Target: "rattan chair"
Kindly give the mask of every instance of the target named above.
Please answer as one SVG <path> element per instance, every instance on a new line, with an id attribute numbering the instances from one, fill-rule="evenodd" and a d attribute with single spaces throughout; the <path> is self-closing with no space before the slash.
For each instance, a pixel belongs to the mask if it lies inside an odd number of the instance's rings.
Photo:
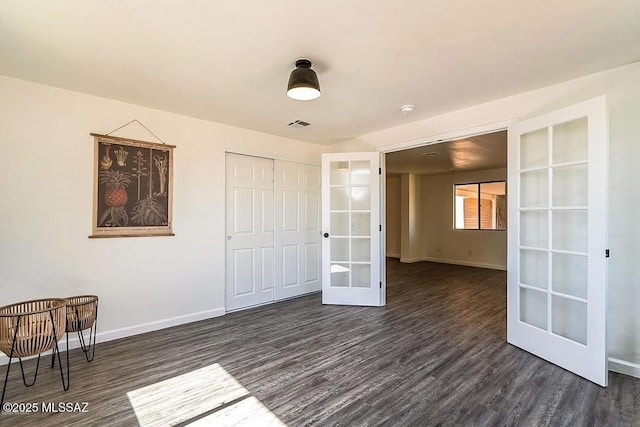
<path id="1" fill-rule="evenodd" d="M 94 359 L 97 325 L 98 297 L 94 295 L 82 295 L 82 296 L 67 297 L 66 323 L 67 343 L 69 340 L 69 333 L 77 332 L 80 346 L 85 355 L 86 360 L 90 362 Z M 85 341 L 84 331 L 89 328 L 89 339 Z M 55 361 L 55 349 L 52 352 L 52 361 L 51 365 L 53 368 Z"/>
<path id="2" fill-rule="evenodd" d="M 59 354 L 58 344 L 65 332 L 66 326 L 67 299 L 51 298 L 23 302 L 0 307 L 0 351 L 4 353 L 9 357 L 0 405 L 0 412 L 2 410 L 11 363 L 14 357 L 19 358 L 24 386 L 29 387 L 36 382 L 41 354 L 53 349 L 54 352 Z M 31 384 L 27 382 L 21 358 L 38 355 L 34 378 Z M 61 377 L 64 391 L 69 389 L 69 374 L 68 341 L 67 343 L 67 368 L 66 383 L 60 356 L 58 357 Z"/>

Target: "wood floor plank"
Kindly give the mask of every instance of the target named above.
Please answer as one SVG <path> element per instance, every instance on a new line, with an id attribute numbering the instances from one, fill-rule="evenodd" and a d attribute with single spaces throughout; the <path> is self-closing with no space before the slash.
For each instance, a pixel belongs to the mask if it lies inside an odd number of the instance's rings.
<path id="1" fill-rule="evenodd" d="M 500 271 L 425 262 L 404 264 L 388 259 L 388 305 L 382 308 L 323 306 L 318 294 L 98 345 L 95 362 L 88 364 L 78 350 L 71 351 L 72 374 L 70 391 L 63 393 L 58 373 L 42 366 L 36 386 L 24 388 L 18 366 L 12 367 L 6 400 L 10 402 L 89 402 L 89 414 L 2 414 L 0 420 L 2 426 L 56 426 L 60 425 L 139 426 L 141 417 L 166 409 L 167 402 L 185 401 L 170 415 L 186 424 L 199 417 L 196 424 L 240 422 L 269 414 L 268 425 L 278 421 L 288 426 L 429 426 L 434 425 L 593 426 L 640 426 L 640 380 L 610 372 L 608 388 L 604 389 L 506 343 L 506 274 Z M 244 390 L 236 401 L 196 414 L 188 402 L 208 402 L 199 393 L 217 394 L 217 385 L 196 388 L 181 383 L 178 396 L 162 387 L 195 372 L 207 372 L 211 366 L 221 367 L 221 376 L 238 382 Z"/>

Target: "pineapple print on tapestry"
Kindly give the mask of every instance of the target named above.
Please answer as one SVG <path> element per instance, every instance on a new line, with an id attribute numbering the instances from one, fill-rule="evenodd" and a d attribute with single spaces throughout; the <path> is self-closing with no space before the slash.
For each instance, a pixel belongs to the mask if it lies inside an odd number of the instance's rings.
<path id="1" fill-rule="evenodd" d="M 96 139 L 96 168 L 97 172 L 94 205 L 94 237 L 106 236 L 117 237 L 132 235 L 164 235 L 171 234 L 171 189 L 173 146 L 119 138 L 94 135 Z"/>

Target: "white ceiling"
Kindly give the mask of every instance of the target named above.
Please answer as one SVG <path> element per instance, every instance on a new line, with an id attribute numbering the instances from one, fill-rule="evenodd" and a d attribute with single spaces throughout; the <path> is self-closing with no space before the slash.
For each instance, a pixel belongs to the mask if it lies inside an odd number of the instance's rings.
<path id="1" fill-rule="evenodd" d="M 640 60 L 640 0 L 574 0 L 552 1 L 510 0 L 348 0 L 275 0 L 193 1 L 161 0 L 106 1 L 100 0 L 0 0 L 0 74 L 260 131 L 320 143 L 330 143 Z M 311 58 L 324 94 L 316 101 L 304 102 L 289 100 L 285 94 L 287 79 L 297 57 Z M 287 128 L 287 124 L 298 118 L 312 123 L 304 129 Z M 404 116 L 398 109 L 404 104 L 415 104 L 415 112 Z"/>
<path id="2" fill-rule="evenodd" d="M 446 142 L 400 151 L 387 154 L 385 161 L 387 174 L 414 173 L 424 175 L 502 168 L 507 168 L 507 131 L 502 131 L 453 141 Z"/>

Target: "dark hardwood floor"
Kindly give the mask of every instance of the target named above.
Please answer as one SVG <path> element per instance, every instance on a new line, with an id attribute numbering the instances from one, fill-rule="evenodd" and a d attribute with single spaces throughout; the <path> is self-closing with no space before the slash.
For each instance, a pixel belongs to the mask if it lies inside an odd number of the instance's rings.
<path id="1" fill-rule="evenodd" d="M 506 343 L 506 273 L 498 271 L 431 263 L 402 264 L 388 259 L 388 306 L 381 308 L 321 306 L 319 294 L 98 345 L 95 361 L 87 365 L 78 350 L 71 351 L 72 374 L 70 391 L 62 392 L 58 371 L 51 371 L 44 362 L 37 383 L 30 389 L 23 387 L 18 364 L 12 368 L 6 400 L 10 402 L 88 402 L 88 413 L 26 414 L 1 414 L 0 425 L 12 426 L 67 425 L 188 425 L 224 425 L 244 420 L 256 425 L 283 425 L 357 426 L 498 425 L 548 426 L 640 426 L 640 380 L 610 372 L 609 387 L 604 389 Z"/>

